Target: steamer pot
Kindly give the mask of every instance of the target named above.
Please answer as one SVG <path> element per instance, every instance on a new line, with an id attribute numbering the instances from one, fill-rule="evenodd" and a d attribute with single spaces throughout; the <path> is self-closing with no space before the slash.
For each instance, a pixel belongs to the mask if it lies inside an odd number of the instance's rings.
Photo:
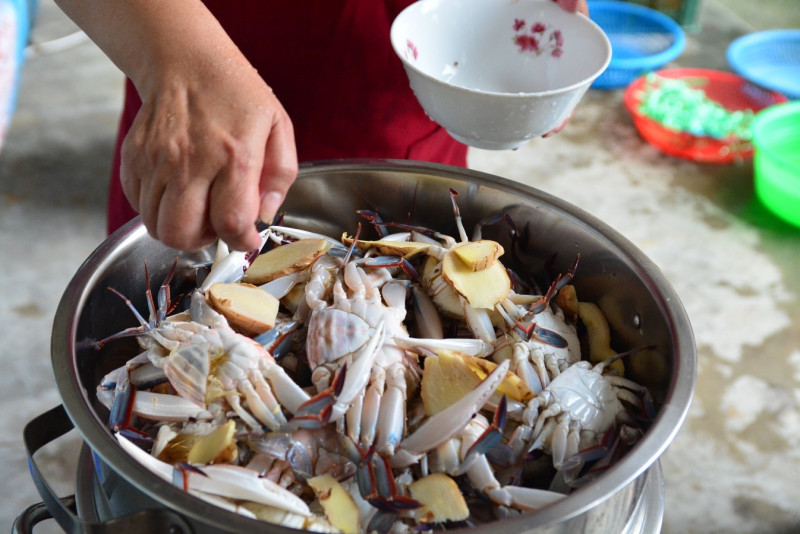
<path id="1" fill-rule="evenodd" d="M 472 529 L 477 532 L 505 531 L 544 534 L 585 532 L 598 533 L 659 532 L 663 513 L 663 485 L 659 458 L 678 432 L 688 410 L 695 384 L 696 352 L 691 325 L 675 291 L 656 266 L 641 251 L 599 219 L 547 193 L 495 176 L 461 168 L 407 161 L 359 160 L 314 163 L 301 166 L 300 175 L 285 201 L 286 224 L 338 237 L 345 231 L 353 233 L 359 220 L 356 209 L 374 209 L 387 220 L 407 221 L 456 234 L 449 194 L 451 188 L 459 192 L 458 202 L 466 229 L 487 216 L 506 211 L 517 224 L 522 236 L 518 265 L 536 274 L 565 271 L 580 252 L 580 262 L 574 282 L 581 299 L 597 303 L 608 318 L 613 332 L 613 346 L 619 351 L 653 345 L 652 349 L 629 361 L 630 377 L 649 387 L 657 403 L 657 417 L 640 442 L 607 472 L 562 500 L 533 513 Z M 32 476 L 44 502 L 23 512 L 15 524 L 15 532 L 25 532 L 45 516 L 52 515 L 66 532 L 160 532 L 181 533 L 264 532 L 287 533 L 297 531 L 249 519 L 209 505 L 160 480 L 122 451 L 106 426 L 107 410 L 97 402 L 94 391 L 99 379 L 137 351 L 134 339 L 112 343 L 97 352 L 86 341 L 101 338 L 131 325 L 130 311 L 107 287 L 122 291 L 140 310 L 144 305 L 144 261 L 153 280 L 163 278 L 178 256 L 180 269 L 176 278 L 186 282 L 172 294 L 193 289 L 191 264 L 210 258 L 210 253 L 186 254 L 168 248 L 149 237 L 137 218 L 104 241 L 86 260 L 67 287 L 58 308 L 52 332 L 52 364 L 63 404 L 31 421 L 24 431 Z M 80 483 L 74 500 L 56 498 L 33 458 L 36 451 L 75 426 L 86 443 L 76 478 Z M 490 226 L 483 234 L 511 249 L 505 230 Z"/>

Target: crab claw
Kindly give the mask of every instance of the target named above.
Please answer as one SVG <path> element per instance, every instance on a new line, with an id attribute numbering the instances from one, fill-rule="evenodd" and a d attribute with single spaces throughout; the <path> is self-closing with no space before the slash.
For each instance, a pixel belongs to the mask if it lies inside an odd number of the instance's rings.
<path id="1" fill-rule="evenodd" d="M 185 491 L 189 491 L 189 473 L 194 473 L 201 476 L 207 476 L 201 469 L 186 462 L 180 462 L 174 467 L 172 478 L 172 484 L 177 487 L 179 487 Z"/>
<path id="2" fill-rule="evenodd" d="M 392 339 L 398 347 L 414 351 L 425 349 L 433 353 L 440 350 L 448 350 L 482 358 L 492 354 L 494 348 L 486 342 L 476 338 L 446 338 L 442 339 L 430 338 L 421 338 L 401 337 L 397 336 Z"/>
<path id="3" fill-rule="evenodd" d="M 548 345 L 558 348 L 568 348 L 568 341 L 562 336 L 556 332 L 539 326 L 535 322 L 531 322 L 526 325 L 518 322 L 515 328 L 522 338 L 523 337 L 526 341 L 534 337 L 538 340 Z"/>
<path id="4" fill-rule="evenodd" d="M 287 353 L 288 353 L 294 340 L 292 335 L 299 329 L 299 322 L 292 320 L 277 325 L 273 328 L 255 337 L 254 340 L 265 348 L 274 358 L 279 359 Z"/>
<path id="5" fill-rule="evenodd" d="M 580 258 L 580 254 L 577 254 L 575 260 L 566 273 L 559 274 L 550 285 L 545 295 L 530 305 L 529 310 L 534 314 L 538 314 L 544 311 L 547 307 L 552 299 L 557 293 L 563 287 L 573 280 Z"/>
<path id="6" fill-rule="evenodd" d="M 283 432 L 292 432 L 301 429 L 307 429 L 312 430 L 324 427 L 331 419 L 333 412 L 334 405 L 341 394 L 344 388 L 347 369 L 346 363 L 337 375 L 333 383 L 329 389 L 322 392 L 300 405 L 295 414 L 281 430 Z"/>
<path id="7" fill-rule="evenodd" d="M 402 441 L 391 460 L 392 467 L 405 467 L 414 463 L 429 451 L 447 441 L 460 432 L 469 421 L 484 405 L 499 386 L 508 371 L 510 364 L 509 360 L 505 360 L 496 367 L 477 387 L 458 401 L 432 416 L 413 433 Z"/>
<path id="8" fill-rule="evenodd" d="M 494 416 L 492 423 L 472 445 L 468 450 L 463 461 L 463 466 L 469 466 L 475 457 L 486 454 L 497 446 L 502 441 L 507 414 L 507 397 L 503 395 Z"/>
<path id="9" fill-rule="evenodd" d="M 349 436 L 342 436 L 341 440 L 351 459 L 356 465 L 356 480 L 361 496 L 374 507 L 382 512 L 394 514 L 407 510 L 413 510 L 421 507 L 421 503 L 414 499 L 398 494 L 397 488 L 390 464 L 386 458 L 376 453 L 376 449 L 374 444 L 364 451 Z"/>
<path id="10" fill-rule="evenodd" d="M 120 446 L 136 460 L 164 480 L 177 483 L 191 493 L 198 492 L 220 496 L 230 499 L 247 501 L 274 507 L 304 516 L 311 516 L 311 511 L 302 499 L 276 483 L 256 472 L 243 467 L 225 464 L 203 466 L 202 470 L 184 465 L 175 467 L 155 458 L 132 443 L 123 436 L 116 434 Z"/>

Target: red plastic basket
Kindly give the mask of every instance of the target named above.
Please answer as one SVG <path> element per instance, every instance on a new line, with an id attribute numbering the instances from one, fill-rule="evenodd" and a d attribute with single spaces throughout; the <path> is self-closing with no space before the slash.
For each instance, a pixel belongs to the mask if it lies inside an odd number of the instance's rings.
<path id="1" fill-rule="evenodd" d="M 669 155 L 704 163 L 727 163 L 752 157 L 753 147 L 749 140 L 735 139 L 721 139 L 673 130 L 640 112 L 640 97 L 647 81 L 647 75 L 638 78 L 627 87 L 624 97 L 624 102 L 640 135 L 648 142 Z M 786 97 L 779 93 L 761 88 L 734 73 L 707 69 L 666 69 L 655 72 L 657 76 L 674 79 L 684 79 L 691 87 L 704 90 L 707 97 L 723 106 L 727 111 L 740 111 L 751 110 L 755 113 L 772 105 L 787 101 Z"/>

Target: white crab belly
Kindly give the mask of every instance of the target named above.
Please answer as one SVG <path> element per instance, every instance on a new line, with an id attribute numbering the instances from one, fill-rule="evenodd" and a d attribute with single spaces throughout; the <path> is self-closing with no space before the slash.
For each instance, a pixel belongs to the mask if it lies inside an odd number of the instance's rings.
<path id="1" fill-rule="evenodd" d="M 570 365 L 579 361 L 581 357 L 580 350 L 580 343 L 577 334 L 576 328 L 565 321 L 562 313 L 556 314 L 549 309 L 535 316 L 537 325 L 557 333 L 567 341 L 567 347 L 563 348 L 557 348 L 537 341 L 532 337 L 532 342 L 534 346 L 539 346 L 545 354 L 552 354 L 558 361 L 566 363 Z"/>
<path id="2" fill-rule="evenodd" d="M 564 412 L 569 414 L 571 420 L 579 423 L 582 430 L 598 433 L 604 432 L 610 428 L 623 408 L 612 386 L 597 372 L 578 366 L 572 366 L 559 375 L 553 380 L 548 388 L 553 400 L 561 406 Z"/>
<path id="3" fill-rule="evenodd" d="M 309 323 L 306 348 L 311 369 L 323 364 L 336 361 L 346 355 L 354 353 L 366 343 L 374 333 L 374 329 L 365 321 L 358 316 L 335 308 L 329 308 L 314 314 Z"/>

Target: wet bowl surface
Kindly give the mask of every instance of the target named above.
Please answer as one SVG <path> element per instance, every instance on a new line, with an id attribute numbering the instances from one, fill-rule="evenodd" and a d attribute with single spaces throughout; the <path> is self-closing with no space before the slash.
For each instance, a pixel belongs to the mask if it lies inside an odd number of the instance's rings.
<path id="1" fill-rule="evenodd" d="M 601 29 L 586 16 L 566 12 L 553 2 L 541 0 L 422 0 L 405 9 L 394 21 L 391 31 L 391 39 L 394 50 L 403 63 L 414 93 L 427 114 L 461 142 L 484 149 L 508 149 L 517 147 L 560 126 L 570 115 L 592 82 L 607 66 L 611 56 L 610 43 Z"/>

